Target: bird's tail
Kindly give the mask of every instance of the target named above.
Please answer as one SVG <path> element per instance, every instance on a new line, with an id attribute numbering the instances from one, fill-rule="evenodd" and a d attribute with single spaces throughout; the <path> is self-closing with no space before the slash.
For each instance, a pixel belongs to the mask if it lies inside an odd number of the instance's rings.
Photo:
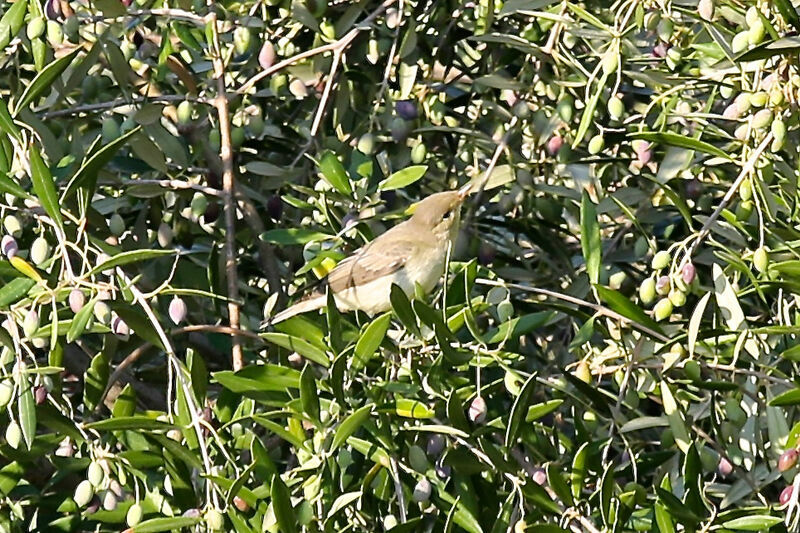
<path id="1" fill-rule="evenodd" d="M 296 315 L 319 309 L 325 306 L 327 302 L 326 296 L 324 295 L 315 295 L 309 298 L 300 301 L 275 315 L 262 324 L 262 328 L 272 324 L 275 324 L 286 320 Z"/>

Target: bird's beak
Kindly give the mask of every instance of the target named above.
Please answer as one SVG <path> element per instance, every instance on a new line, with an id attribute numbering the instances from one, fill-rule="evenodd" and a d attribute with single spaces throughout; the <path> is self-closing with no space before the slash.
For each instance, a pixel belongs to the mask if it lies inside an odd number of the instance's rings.
<path id="1" fill-rule="evenodd" d="M 458 195 L 459 201 L 463 202 L 466 198 L 472 191 L 473 182 L 468 182 L 468 183 L 461 187 L 458 191 Z"/>

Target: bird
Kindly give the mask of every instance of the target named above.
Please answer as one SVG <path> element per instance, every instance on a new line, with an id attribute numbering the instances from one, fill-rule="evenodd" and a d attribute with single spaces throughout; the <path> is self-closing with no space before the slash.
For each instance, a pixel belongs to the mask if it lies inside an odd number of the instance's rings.
<path id="1" fill-rule="evenodd" d="M 409 219 L 391 228 L 338 263 L 323 280 L 317 290 L 272 317 L 266 324 L 276 324 L 296 315 L 320 309 L 327 305 L 326 290 L 331 291 L 338 310 L 343 312 L 359 310 L 371 316 L 391 309 L 390 293 L 392 285 L 397 284 L 409 298 L 414 294 L 417 283 L 426 294 L 433 289 L 443 275 L 447 254 L 458 233 L 461 206 L 471 190 L 469 184 L 456 191 L 446 191 L 433 194 L 420 201 Z"/>

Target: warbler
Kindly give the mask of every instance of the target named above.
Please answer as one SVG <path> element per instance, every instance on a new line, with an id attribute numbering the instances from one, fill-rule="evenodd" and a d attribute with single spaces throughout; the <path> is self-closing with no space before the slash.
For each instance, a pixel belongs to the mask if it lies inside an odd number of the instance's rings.
<path id="1" fill-rule="evenodd" d="M 324 279 L 320 287 L 314 292 L 288 308 L 275 315 L 268 323 L 277 323 L 296 315 L 325 307 L 327 303 L 326 290 L 331 291 L 337 308 L 341 311 L 361 310 L 371 315 L 391 309 L 390 295 L 392 285 L 396 283 L 410 298 L 418 284 L 426 294 L 431 291 L 443 275 L 448 249 L 453 243 L 458 232 L 461 205 L 471 189 L 466 186 L 460 190 L 436 193 L 420 201 L 409 219 L 395 226 L 338 263 Z"/>

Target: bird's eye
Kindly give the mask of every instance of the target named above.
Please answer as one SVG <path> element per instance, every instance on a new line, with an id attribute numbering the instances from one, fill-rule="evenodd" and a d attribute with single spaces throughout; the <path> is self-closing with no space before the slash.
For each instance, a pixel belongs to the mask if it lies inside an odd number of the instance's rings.
<path id="1" fill-rule="evenodd" d="M 451 216 L 451 212 L 446 212 L 443 216 L 443 220 L 447 220 Z"/>

